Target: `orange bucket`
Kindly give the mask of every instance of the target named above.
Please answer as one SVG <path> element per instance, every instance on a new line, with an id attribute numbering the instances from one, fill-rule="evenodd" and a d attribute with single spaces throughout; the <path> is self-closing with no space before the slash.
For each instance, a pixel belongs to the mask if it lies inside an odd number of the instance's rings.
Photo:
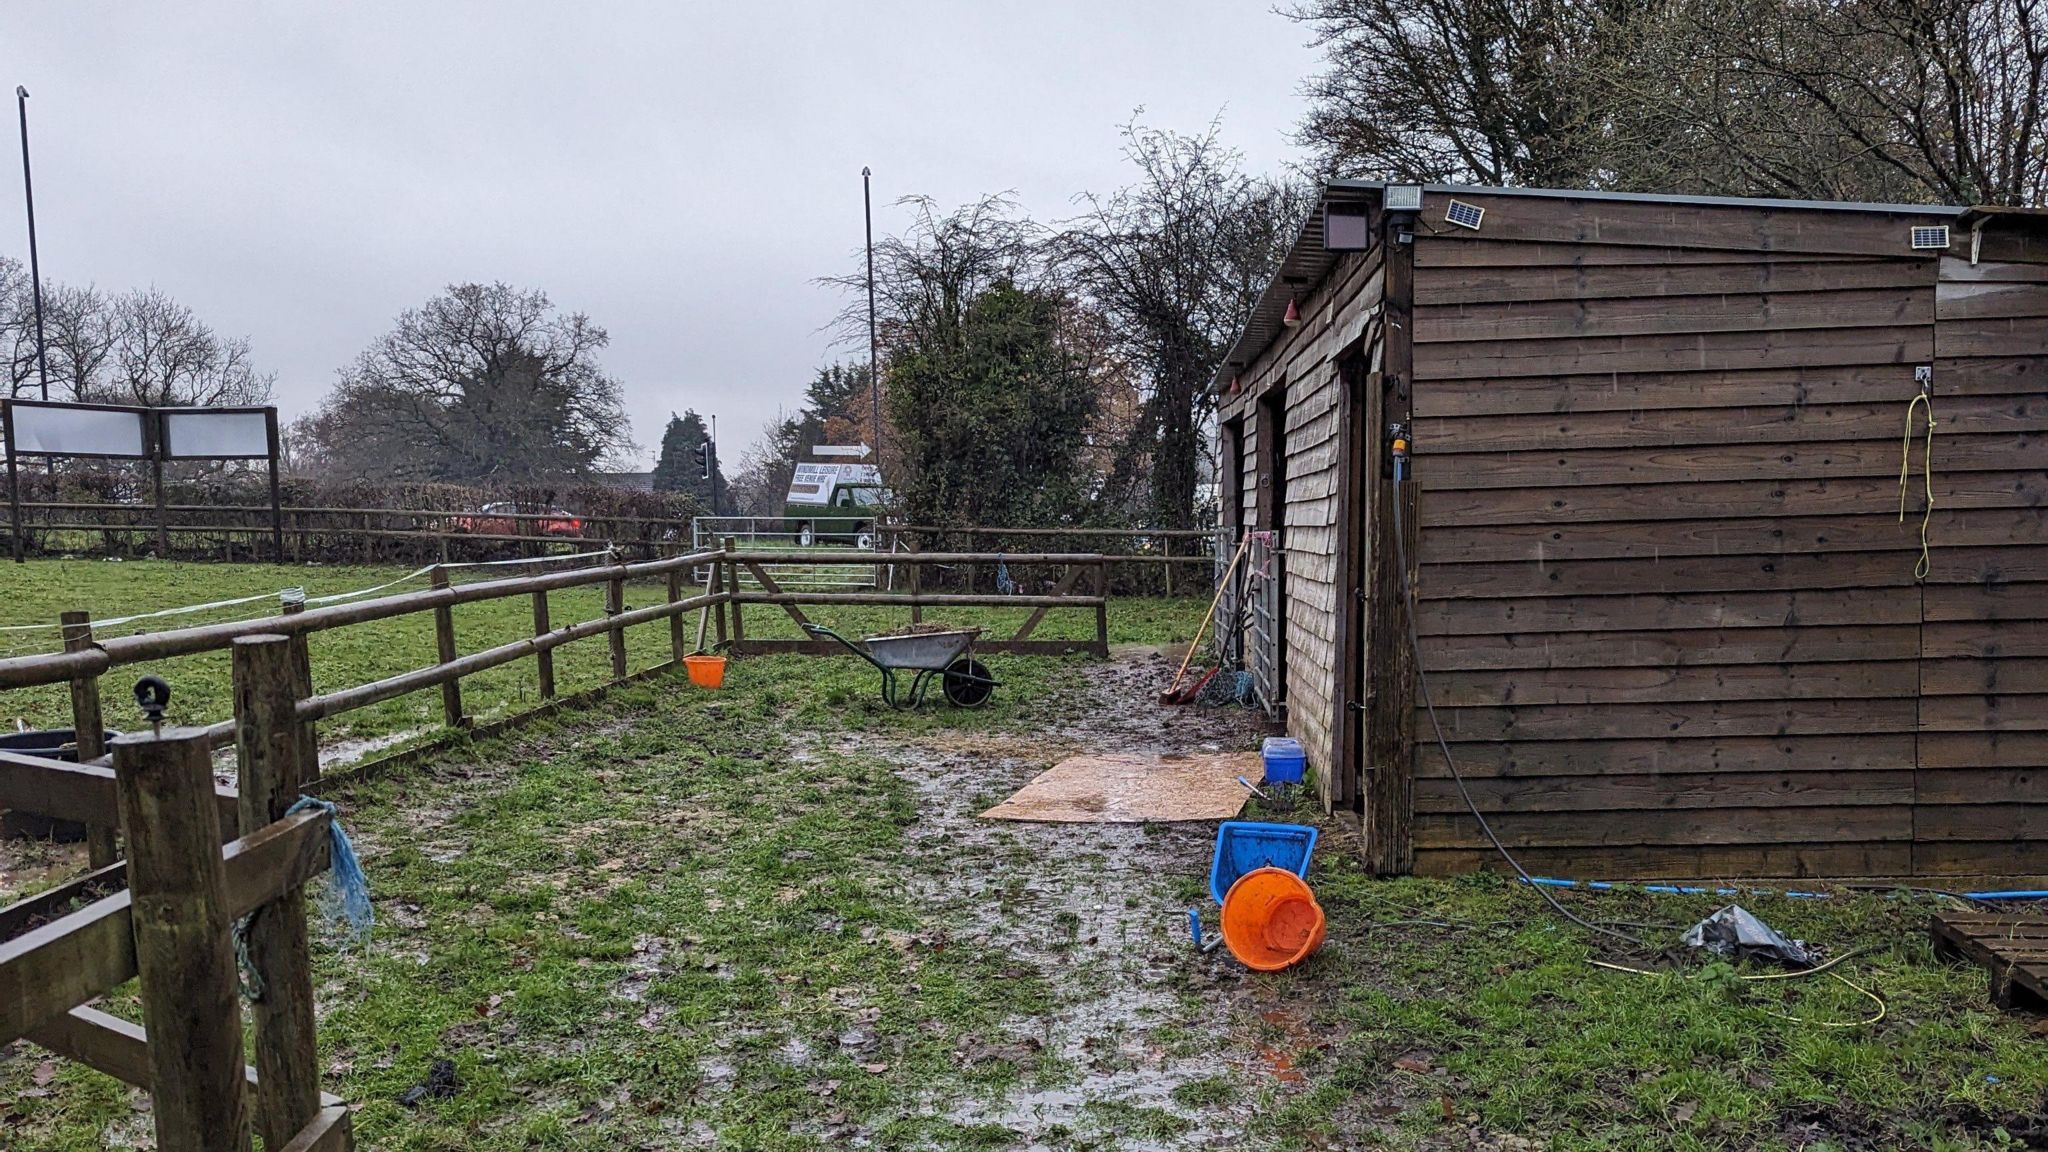
<path id="1" fill-rule="evenodd" d="M 1222 904 L 1222 933 L 1225 944 L 1238 960 L 1254 971 L 1273 972 L 1289 968 L 1312 954 L 1325 939 L 1326 917 L 1308 885 L 1291 870 L 1264 866 L 1242 875 L 1229 889 Z"/>
<path id="2" fill-rule="evenodd" d="M 699 687 L 716 689 L 722 686 L 727 660 L 725 656 L 707 655 L 691 655 L 684 658 L 684 663 L 690 682 Z"/>

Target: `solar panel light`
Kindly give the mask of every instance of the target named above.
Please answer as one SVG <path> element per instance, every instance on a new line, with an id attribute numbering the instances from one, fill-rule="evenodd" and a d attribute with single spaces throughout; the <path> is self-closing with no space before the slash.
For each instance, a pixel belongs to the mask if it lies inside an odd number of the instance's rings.
<path id="1" fill-rule="evenodd" d="M 1448 202 L 1444 219 L 1452 225 L 1476 231 L 1480 229 L 1485 212 L 1484 208 L 1458 200 L 1453 199 Z"/>
<path id="2" fill-rule="evenodd" d="M 1915 250 L 1945 250 L 1951 245 L 1949 226 L 1917 226 L 1912 228 L 1910 234 L 1910 247 Z"/>

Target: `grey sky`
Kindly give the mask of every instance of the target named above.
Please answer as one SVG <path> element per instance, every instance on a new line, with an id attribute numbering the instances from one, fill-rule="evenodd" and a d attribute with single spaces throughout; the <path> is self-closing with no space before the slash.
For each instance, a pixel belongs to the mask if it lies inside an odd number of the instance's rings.
<path id="1" fill-rule="evenodd" d="M 223 333 L 250 336 L 288 417 L 315 406 L 339 368 L 409 308 L 455 280 L 500 280 L 541 289 L 610 329 L 606 367 L 624 380 L 636 440 L 651 449 L 671 408 L 716 412 L 728 457 L 797 396 L 814 367 L 846 353 L 822 328 L 842 302 L 811 278 L 851 268 L 861 240 L 859 168 L 875 168 L 878 233 L 901 223 L 895 197 L 925 192 L 948 204 L 1008 189 L 1040 220 L 1069 214 L 1073 195 L 1125 180 L 1116 128 L 1140 105 L 1153 125 L 1195 131 L 1222 110 L 1226 136 L 1261 170 L 1295 158 L 1285 134 L 1300 112 L 1297 84 L 1316 64 L 1303 30 L 1254 0 L 712 4 L 511 2 L 141 3 L 10 0 L 0 21 L 0 81 L 28 87 L 43 273 L 53 279 L 119 289 L 154 284 L 189 304 Z M 27 256 L 16 163 L 0 186 L 0 254 Z"/>

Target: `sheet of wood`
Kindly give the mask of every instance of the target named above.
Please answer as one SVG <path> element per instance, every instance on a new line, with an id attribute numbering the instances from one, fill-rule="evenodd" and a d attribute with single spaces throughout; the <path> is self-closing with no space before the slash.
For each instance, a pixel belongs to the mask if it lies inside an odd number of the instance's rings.
<path id="1" fill-rule="evenodd" d="M 1011 797 L 981 814 L 983 818 L 1040 822 L 1117 823 L 1222 820 L 1238 816 L 1249 795 L 1236 779 L 1240 774 L 1255 781 L 1263 772 L 1257 752 L 1212 754 L 1141 754 L 1113 753 L 1072 757 L 1040 774 Z"/>

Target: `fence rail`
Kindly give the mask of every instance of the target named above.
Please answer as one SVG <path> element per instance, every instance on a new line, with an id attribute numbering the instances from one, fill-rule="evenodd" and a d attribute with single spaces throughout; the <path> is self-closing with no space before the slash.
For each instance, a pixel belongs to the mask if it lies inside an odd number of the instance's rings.
<path id="1" fill-rule="evenodd" d="M 615 548 L 628 557 L 650 560 L 713 546 L 725 537 L 739 538 L 743 547 L 769 546 L 803 554 L 778 558 L 771 572 L 784 573 L 783 585 L 889 586 L 898 574 L 887 565 L 862 574 L 857 568 L 834 575 L 807 565 L 811 554 L 852 550 L 852 544 L 801 546 L 783 519 L 772 517 L 705 517 L 674 519 L 627 515 L 580 515 L 581 530 L 572 533 L 547 530 L 563 516 L 536 512 L 492 514 L 456 510 L 301 505 L 281 507 L 283 558 L 291 562 L 448 562 L 508 554 L 537 556 L 552 548 Z M 156 555 L 276 560 L 272 552 L 273 511 L 268 505 L 170 504 L 160 514 L 154 506 L 74 501 L 24 502 L 26 550 L 44 554 L 78 551 L 137 556 L 153 547 Z M 1110 558 L 1119 591 L 1172 594 L 1204 583 L 1186 569 L 1210 563 L 1214 533 L 1199 529 L 882 525 L 872 531 L 869 551 L 892 554 L 947 550 L 1003 553 L 1011 541 L 1024 548 L 1049 540 L 1085 545 Z M 947 574 L 929 573 L 969 590 L 994 588 L 996 567 L 989 563 Z M 479 531 L 463 527 L 466 521 L 506 522 L 514 531 Z"/>

